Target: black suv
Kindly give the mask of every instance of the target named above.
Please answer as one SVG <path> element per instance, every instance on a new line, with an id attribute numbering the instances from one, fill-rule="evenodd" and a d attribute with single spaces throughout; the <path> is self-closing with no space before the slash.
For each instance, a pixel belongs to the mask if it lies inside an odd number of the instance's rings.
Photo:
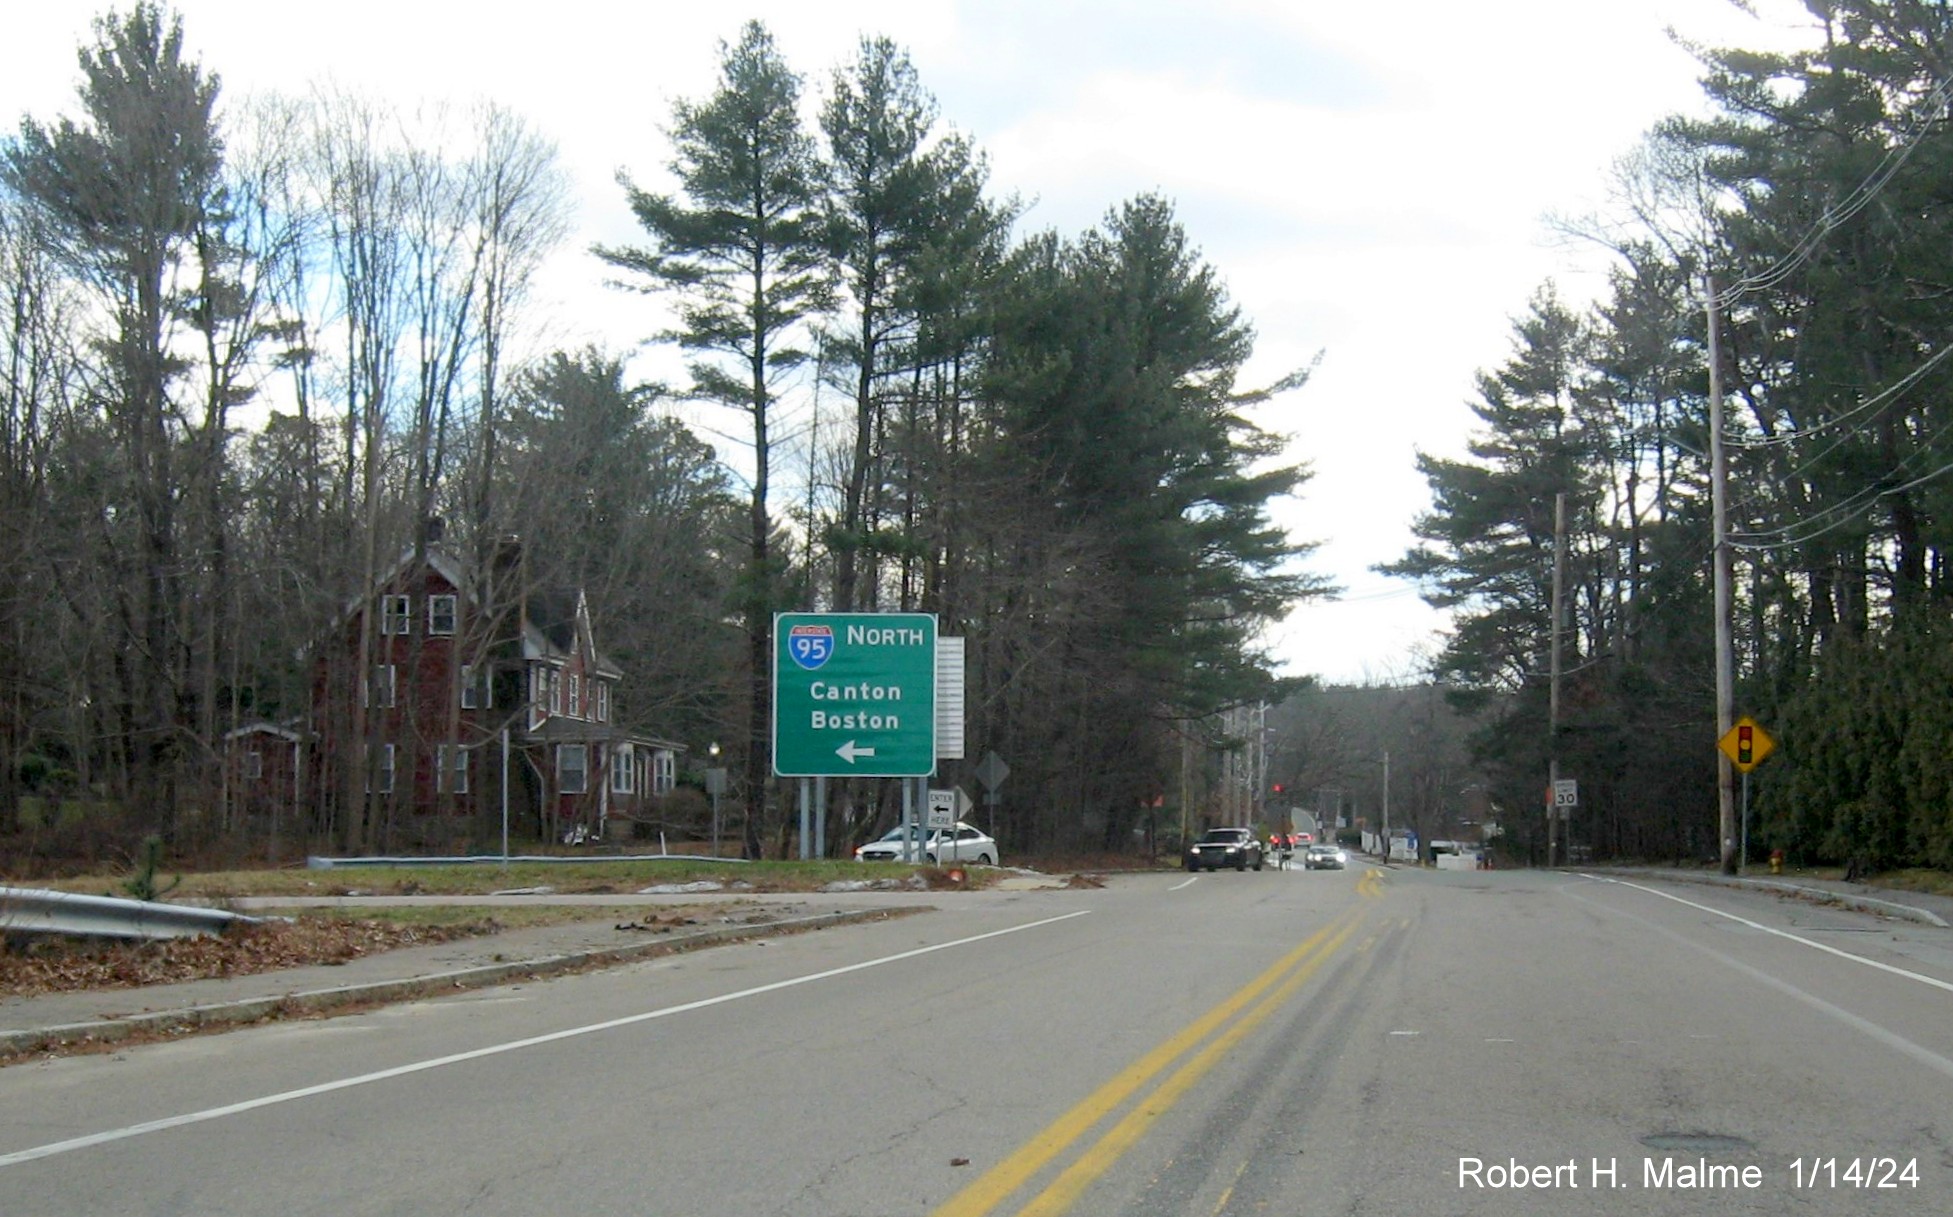
<path id="1" fill-rule="evenodd" d="M 1264 858 L 1263 847 L 1256 833 L 1246 828 L 1216 828 L 1208 831 L 1186 850 L 1185 865 L 1189 871 L 1197 872 L 1203 869 L 1217 869 L 1225 864 L 1243 872 L 1250 867 L 1257 871 L 1262 870 Z"/>

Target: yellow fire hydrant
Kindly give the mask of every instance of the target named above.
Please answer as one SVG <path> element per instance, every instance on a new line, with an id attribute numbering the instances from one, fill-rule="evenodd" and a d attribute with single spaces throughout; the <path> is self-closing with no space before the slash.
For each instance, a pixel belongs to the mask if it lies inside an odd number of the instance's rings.
<path id="1" fill-rule="evenodd" d="M 1770 868 L 1772 874 L 1781 874 L 1784 858 L 1783 849 L 1773 849 L 1770 854 Z"/>

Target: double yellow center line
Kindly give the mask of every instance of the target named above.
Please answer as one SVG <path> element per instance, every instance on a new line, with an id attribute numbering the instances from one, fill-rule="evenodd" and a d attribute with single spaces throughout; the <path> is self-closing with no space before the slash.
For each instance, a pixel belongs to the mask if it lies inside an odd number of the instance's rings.
<path id="1" fill-rule="evenodd" d="M 985 1217 L 1086 1136 L 1097 1125 L 1184 1057 L 1188 1058 L 1018 1212 L 1021 1217 L 1054 1217 L 1063 1213 L 1199 1081 L 1245 1037 L 1303 986 L 1355 931 L 1366 914 L 1357 908 L 1331 922 L 1219 1005 L 1126 1068 L 936 1210 L 933 1217 Z M 1376 872 L 1366 872 L 1357 889 L 1372 899 L 1382 893 L 1380 879 L 1365 890 L 1364 882 Z"/>

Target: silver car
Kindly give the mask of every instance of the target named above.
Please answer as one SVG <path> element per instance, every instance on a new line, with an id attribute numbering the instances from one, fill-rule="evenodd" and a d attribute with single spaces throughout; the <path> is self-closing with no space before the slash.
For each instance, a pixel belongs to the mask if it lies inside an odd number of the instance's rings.
<path id="1" fill-rule="evenodd" d="M 995 840 L 975 827 L 959 821 L 950 829 L 929 831 L 918 849 L 915 845 L 917 829 L 911 829 L 909 856 L 930 864 L 956 862 L 995 865 L 1001 864 L 1001 853 Z M 855 860 L 864 862 L 904 860 L 903 827 L 897 826 L 882 837 L 855 849 Z"/>
<path id="2" fill-rule="evenodd" d="M 1347 864 L 1347 854 L 1341 847 L 1324 842 L 1309 846 L 1304 858 L 1305 869 L 1344 869 Z"/>

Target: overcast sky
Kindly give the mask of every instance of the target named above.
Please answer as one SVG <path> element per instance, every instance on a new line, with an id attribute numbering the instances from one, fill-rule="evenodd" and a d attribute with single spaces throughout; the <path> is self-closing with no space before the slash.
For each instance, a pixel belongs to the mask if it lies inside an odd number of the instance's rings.
<path id="1" fill-rule="evenodd" d="M 1708 45 L 1784 45 L 1810 20 L 1793 0 L 1756 0 L 1753 19 L 1728 0 L 1206 0 L 1184 4 L 1158 0 L 759 0 L 743 5 L 601 0 L 337 0 L 327 5 L 267 4 L 260 0 L 177 0 L 191 52 L 222 78 L 227 99 L 329 83 L 408 106 L 425 99 L 500 101 L 557 141 L 577 192 L 577 232 L 549 273 L 557 342 L 631 348 L 659 326 L 648 301 L 606 290 L 589 245 L 640 240 L 613 178 L 621 167 L 641 183 L 655 182 L 669 156 L 661 135 L 675 98 L 703 98 L 715 84 L 719 48 L 748 16 L 764 20 L 815 100 L 864 35 L 887 35 L 908 50 L 944 117 L 989 154 L 995 192 L 1029 201 L 1023 227 L 1077 235 L 1136 193 L 1163 192 L 1260 336 L 1249 379 L 1267 383 L 1323 353 L 1318 375 L 1262 416 L 1315 471 L 1301 498 L 1278 513 L 1296 535 L 1323 543 L 1309 565 L 1347 589 L 1342 602 L 1298 609 L 1273 638 L 1290 671 L 1337 681 L 1408 678 L 1444 623 L 1405 584 L 1368 573 L 1412 545 L 1411 520 L 1429 504 L 1414 452 L 1461 453 L 1476 373 L 1509 357 L 1511 321 L 1548 279 L 1577 302 L 1596 289 L 1597 256 L 1556 239 L 1543 217 L 1603 208 L 1607 170 L 1663 115 L 1700 109 L 1695 62 L 1668 34 Z M 79 0 L 21 0 L 0 21 L 0 120 L 48 119 L 73 109 L 77 53 L 102 5 Z"/>

